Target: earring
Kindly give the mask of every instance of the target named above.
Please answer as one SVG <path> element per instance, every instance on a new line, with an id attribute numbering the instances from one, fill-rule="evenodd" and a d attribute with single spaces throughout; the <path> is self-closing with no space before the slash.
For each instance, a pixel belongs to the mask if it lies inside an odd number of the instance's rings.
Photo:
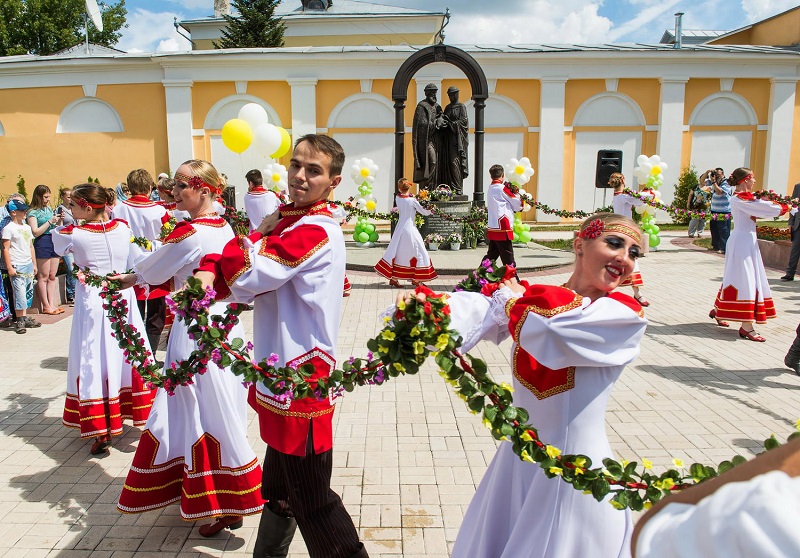
<path id="1" fill-rule="evenodd" d="M 582 251 L 578 251 L 577 254 L 578 257 L 582 257 L 583 256 L 583 252 Z"/>

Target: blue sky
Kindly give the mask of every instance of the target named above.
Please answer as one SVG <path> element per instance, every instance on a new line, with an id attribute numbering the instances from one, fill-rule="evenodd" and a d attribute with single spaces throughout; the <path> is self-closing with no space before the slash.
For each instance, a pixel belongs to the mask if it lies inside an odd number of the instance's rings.
<path id="1" fill-rule="evenodd" d="M 674 12 L 684 11 L 684 29 L 701 29 L 731 30 L 776 14 L 796 6 L 797 0 L 499 0 L 493 2 L 486 0 L 375 0 L 380 4 L 442 11 L 449 6 L 452 14 L 451 22 L 446 31 L 446 42 L 450 44 L 576 43 L 629 42 L 657 43 L 664 31 L 674 27 Z M 118 46 L 123 50 L 151 52 L 189 49 L 188 41 L 176 34 L 173 25 L 173 18 L 180 20 L 212 16 L 214 0 L 126 0 L 129 27 L 125 30 Z M 285 5 L 300 5 L 300 0 L 283 0 Z"/>

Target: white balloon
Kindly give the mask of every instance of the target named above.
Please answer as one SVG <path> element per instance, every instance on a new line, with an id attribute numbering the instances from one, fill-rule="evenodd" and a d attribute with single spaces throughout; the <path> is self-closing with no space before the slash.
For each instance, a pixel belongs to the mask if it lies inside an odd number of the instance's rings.
<path id="1" fill-rule="evenodd" d="M 668 165 L 662 161 L 663 162 L 660 162 L 658 166 L 664 171 L 668 169 Z"/>
<path id="2" fill-rule="evenodd" d="M 281 144 L 282 137 L 277 127 L 268 123 L 263 123 L 253 129 L 253 134 L 252 145 L 257 152 L 267 157 L 269 157 L 278 150 Z"/>
<path id="3" fill-rule="evenodd" d="M 645 164 L 648 160 L 647 156 L 643 154 L 640 154 L 637 158 L 637 165 L 641 166 L 641 165 Z"/>
<path id="4" fill-rule="evenodd" d="M 652 166 L 659 165 L 661 161 L 660 156 L 656 155 L 654 155 L 649 158 L 649 162 L 650 162 Z"/>
<path id="5" fill-rule="evenodd" d="M 263 124 L 268 124 L 269 122 L 268 116 L 266 111 L 262 106 L 255 103 L 246 103 L 240 110 L 237 117 L 244 120 L 254 129 Z M 274 152 L 275 150 L 268 152 L 268 155 Z"/>

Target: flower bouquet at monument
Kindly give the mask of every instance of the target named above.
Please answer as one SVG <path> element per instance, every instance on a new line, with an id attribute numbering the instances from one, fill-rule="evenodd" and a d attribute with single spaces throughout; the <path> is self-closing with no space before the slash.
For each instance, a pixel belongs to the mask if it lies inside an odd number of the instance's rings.
<path id="1" fill-rule="evenodd" d="M 450 201 L 454 197 L 454 193 L 452 189 L 448 186 L 444 184 L 441 184 L 432 190 L 429 193 L 432 200 L 437 201 Z"/>
<path id="2" fill-rule="evenodd" d="M 507 265 L 496 266 L 496 263 L 488 259 L 484 259 L 478 268 L 470 273 L 454 287 L 454 291 L 480 292 L 488 297 L 501 286 L 502 282 L 517 277 L 516 268 L 512 265 Z"/>

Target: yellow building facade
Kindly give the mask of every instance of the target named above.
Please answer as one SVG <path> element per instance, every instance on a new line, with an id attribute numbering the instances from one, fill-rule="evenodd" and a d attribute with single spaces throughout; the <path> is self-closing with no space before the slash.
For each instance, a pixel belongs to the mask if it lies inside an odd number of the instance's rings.
<path id="1" fill-rule="evenodd" d="M 0 195 L 12 193 L 21 175 L 31 191 L 36 184 L 71 185 L 95 176 L 110 187 L 123 180 L 130 170 L 142 167 L 156 173 L 174 171 L 185 159 L 209 159 L 238 186 L 237 197 L 243 196 L 246 170 L 264 167 L 270 160 L 263 153 L 232 154 L 221 142 L 220 129 L 247 102 L 263 105 L 272 123 L 286 128 L 294 138 L 313 132 L 328 133 L 341 142 L 347 152 L 346 176 L 336 193 L 337 200 L 356 194 L 357 185 L 349 178 L 349 165 L 361 156 L 375 160 L 380 169 L 374 190 L 380 211 L 389 210 L 393 194 L 394 111 L 391 91 L 393 79 L 402 62 L 419 48 L 405 45 L 327 46 L 276 49 L 212 50 L 157 54 L 80 54 L 45 57 L 24 56 L 0 58 Z M 661 192 L 668 202 L 681 169 L 693 164 L 699 172 L 719 165 L 729 172 L 738 166 L 751 166 L 760 185 L 786 194 L 800 179 L 800 52 L 766 46 L 732 46 L 723 44 L 673 48 L 663 45 L 536 46 L 461 47 L 479 62 L 488 80 L 490 96 L 485 106 L 485 168 L 471 171 L 487 173 L 490 165 L 527 155 L 537 171 L 527 189 L 549 207 L 589 210 L 609 203 L 606 190 L 594 189 L 596 154 L 599 149 L 621 149 L 624 173 L 631 177 L 638 154 L 659 155 L 669 166 Z M 473 120 L 469 82 L 454 65 L 434 64 L 421 69 L 410 86 L 406 108 L 406 146 L 410 146 L 413 109 L 428 82 L 438 85 L 440 104 L 448 87 L 456 84 Z M 403 173 L 412 175 L 413 159 L 407 147 Z M 547 221 L 554 217 L 530 212 L 525 219 Z M 470 166 L 474 163 L 474 140 L 470 136 Z M 465 184 L 465 193 L 472 193 L 472 176 Z"/>

